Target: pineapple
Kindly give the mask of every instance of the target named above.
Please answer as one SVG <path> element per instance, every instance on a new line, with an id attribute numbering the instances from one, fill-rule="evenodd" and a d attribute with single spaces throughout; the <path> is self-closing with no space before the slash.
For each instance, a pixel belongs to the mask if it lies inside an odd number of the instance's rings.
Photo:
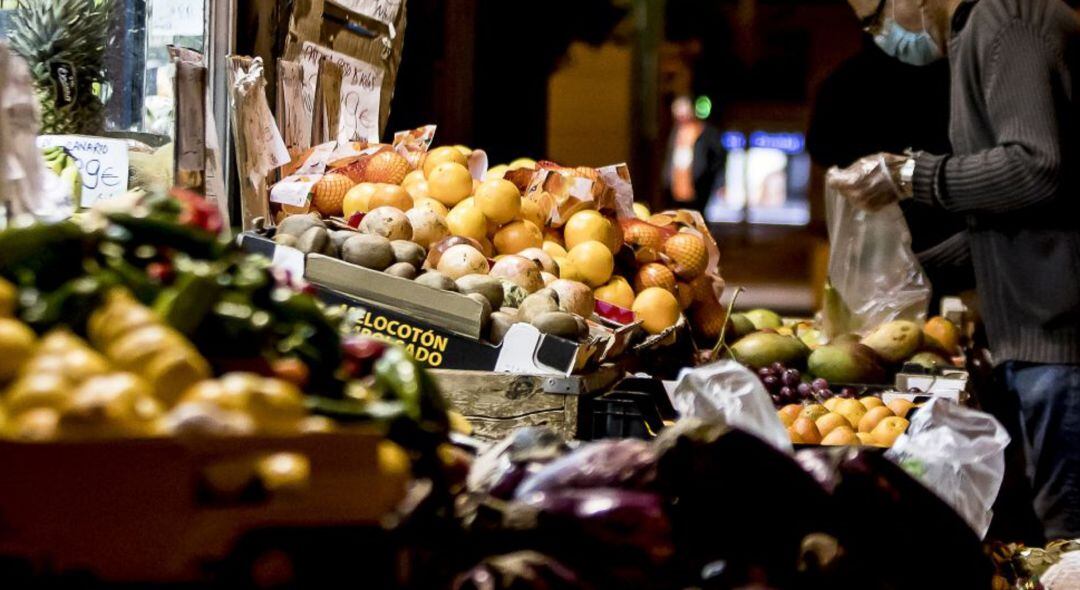
<path id="1" fill-rule="evenodd" d="M 104 56 L 109 28 L 109 14 L 113 0 L 19 0 L 17 9 L 12 15 L 9 36 L 12 49 L 29 63 L 40 104 L 43 134 L 101 134 L 104 123 L 104 106 L 98 94 L 104 79 Z"/>

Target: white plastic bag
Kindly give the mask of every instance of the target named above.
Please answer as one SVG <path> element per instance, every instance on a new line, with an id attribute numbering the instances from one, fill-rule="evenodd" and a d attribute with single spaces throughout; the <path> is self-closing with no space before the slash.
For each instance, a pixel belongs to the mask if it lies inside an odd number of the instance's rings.
<path id="1" fill-rule="evenodd" d="M 907 432 L 898 438 L 886 456 L 904 468 L 955 509 L 972 527 L 981 538 L 985 536 L 990 524 L 992 513 L 991 508 L 999 492 L 1004 477 L 1005 465 L 1004 450 L 1011 440 L 1005 429 L 992 415 L 959 405 L 940 398 L 934 398 L 914 415 Z"/>
<path id="2" fill-rule="evenodd" d="M 930 284 L 911 248 L 911 236 L 899 205 L 894 203 L 872 213 L 855 207 L 834 189 L 826 188 L 826 213 L 830 243 L 829 279 L 833 292 L 827 290 L 823 321 L 826 334 L 830 338 L 846 333 L 864 333 L 892 320 L 903 319 L 917 321 L 924 320 L 931 297 Z"/>
<path id="3" fill-rule="evenodd" d="M 694 417 L 710 421 L 721 421 L 728 426 L 735 427 L 755 435 L 783 452 L 791 454 L 793 449 L 789 434 L 779 418 L 769 395 L 755 373 L 733 360 L 723 360 L 696 368 L 683 370 L 672 394 L 673 405 L 682 418 Z"/>

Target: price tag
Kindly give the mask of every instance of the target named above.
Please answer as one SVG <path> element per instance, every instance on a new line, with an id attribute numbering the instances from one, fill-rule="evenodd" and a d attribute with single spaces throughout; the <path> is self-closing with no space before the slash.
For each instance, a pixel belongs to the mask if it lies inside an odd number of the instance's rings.
<path id="1" fill-rule="evenodd" d="M 341 108 L 339 118 L 339 127 L 334 137 L 340 141 L 364 140 L 374 143 L 379 141 L 379 118 L 381 102 L 381 91 L 384 73 L 382 68 L 306 41 L 301 50 L 300 63 L 303 69 L 304 85 L 303 91 L 305 108 L 309 114 L 314 112 L 314 98 L 319 70 L 319 62 L 323 59 L 328 59 L 342 67 L 343 71 L 341 94 Z"/>
<path id="2" fill-rule="evenodd" d="M 124 194 L 128 191 L 129 168 L 129 157 L 127 142 L 122 140 L 89 136 L 61 135 L 46 135 L 37 137 L 37 147 L 41 149 L 57 146 L 63 146 L 76 161 L 81 173 L 83 183 L 82 204 L 85 208 L 93 205 L 96 201 L 116 197 Z"/>
<path id="3" fill-rule="evenodd" d="M 296 207 L 303 207 L 307 206 L 315 186 L 322 177 L 320 175 L 315 177 L 297 176 L 290 176 L 277 183 L 270 189 L 270 202 Z"/>
<path id="4" fill-rule="evenodd" d="M 397 18 L 401 9 L 402 0 L 336 0 L 335 3 L 358 14 L 362 15 L 388 25 L 393 25 Z"/>
<path id="5" fill-rule="evenodd" d="M 204 33 L 205 20 L 204 15 L 204 0 L 153 0 L 151 7 L 149 28 L 151 35 L 156 36 L 174 37 L 181 36 L 201 37 Z"/>

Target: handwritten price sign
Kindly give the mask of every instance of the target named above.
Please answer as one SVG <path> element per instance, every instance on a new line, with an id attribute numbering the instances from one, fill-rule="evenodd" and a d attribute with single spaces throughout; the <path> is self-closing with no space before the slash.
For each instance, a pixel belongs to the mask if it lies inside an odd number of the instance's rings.
<path id="1" fill-rule="evenodd" d="M 381 100 L 381 90 L 384 73 L 380 67 L 322 47 L 306 41 L 302 48 L 300 59 L 304 78 L 303 93 L 304 108 L 308 114 L 312 114 L 320 60 L 328 59 L 342 67 L 341 110 L 336 139 L 343 141 L 366 140 L 376 143 L 379 139 L 379 119 Z"/>
<path id="2" fill-rule="evenodd" d="M 152 35 L 172 37 L 179 36 L 202 36 L 204 32 L 205 21 L 204 14 L 204 0 L 152 0 L 149 28 Z"/>
<path id="3" fill-rule="evenodd" d="M 127 142 L 120 140 L 88 136 L 58 135 L 38 136 L 37 144 L 40 149 L 57 146 L 63 146 L 76 161 L 81 173 L 83 185 L 82 203 L 84 207 L 93 205 L 96 201 L 122 195 L 128 191 L 129 162 Z"/>

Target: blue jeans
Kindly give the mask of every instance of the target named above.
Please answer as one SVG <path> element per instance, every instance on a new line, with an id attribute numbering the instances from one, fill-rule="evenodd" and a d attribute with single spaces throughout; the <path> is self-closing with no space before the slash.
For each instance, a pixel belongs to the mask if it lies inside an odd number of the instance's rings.
<path id="1" fill-rule="evenodd" d="M 1009 362 L 1003 366 L 1005 387 L 1018 398 L 1020 410 L 1020 423 L 1027 466 L 1027 475 L 1032 486 L 1035 512 L 1042 522 L 1048 539 L 1080 538 L 1080 366 L 1068 365 L 1046 365 Z"/>

